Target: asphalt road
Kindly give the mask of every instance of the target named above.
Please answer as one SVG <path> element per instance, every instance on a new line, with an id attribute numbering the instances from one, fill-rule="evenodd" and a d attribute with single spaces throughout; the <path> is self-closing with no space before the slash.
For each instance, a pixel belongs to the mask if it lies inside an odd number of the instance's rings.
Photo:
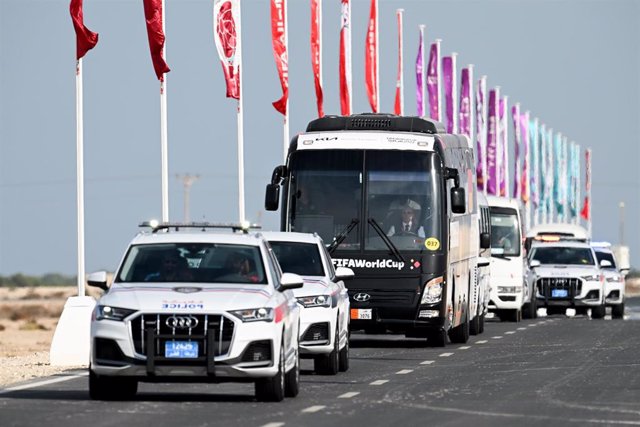
<path id="1" fill-rule="evenodd" d="M 467 345 L 449 345 L 445 348 L 427 348 L 421 340 L 411 340 L 396 336 L 352 335 L 351 369 L 346 373 L 331 377 L 313 375 L 311 361 L 303 361 L 301 392 L 298 397 L 278 403 L 259 403 L 254 401 L 252 384 L 201 385 L 177 384 L 141 384 L 136 400 L 128 402 L 99 402 L 89 400 L 86 373 L 74 371 L 0 391 L 0 426 L 90 426 L 95 427 L 139 425 L 159 427 L 170 426 L 359 426 L 470 425 L 474 427 L 502 425 L 537 426 L 602 424 L 607 425 L 640 425 L 640 298 L 627 301 L 626 320 L 591 320 L 585 317 L 554 316 L 515 323 L 487 322 L 484 334 L 472 337 Z"/>

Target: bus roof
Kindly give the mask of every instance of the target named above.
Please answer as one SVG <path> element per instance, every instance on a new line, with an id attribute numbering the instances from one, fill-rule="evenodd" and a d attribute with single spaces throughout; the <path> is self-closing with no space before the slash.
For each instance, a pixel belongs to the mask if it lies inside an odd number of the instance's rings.
<path id="1" fill-rule="evenodd" d="M 316 132 L 339 131 L 349 130 L 356 131 L 389 131 L 434 134 L 445 134 L 446 130 L 443 124 L 429 118 L 423 118 L 415 116 L 398 116 L 390 114 L 382 114 L 366 113 L 347 116 L 342 116 L 330 115 L 310 121 L 305 132 Z"/>

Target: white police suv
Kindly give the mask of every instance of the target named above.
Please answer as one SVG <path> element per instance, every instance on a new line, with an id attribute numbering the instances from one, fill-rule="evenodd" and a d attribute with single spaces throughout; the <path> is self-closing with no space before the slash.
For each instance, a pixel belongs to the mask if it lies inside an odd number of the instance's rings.
<path id="1" fill-rule="evenodd" d="M 277 232 L 264 232 L 264 236 L 270 243 L 283 271 L 300 275 L 304 280 L 304 286 L 294 291 L 297 301 L 301 305 L 300 352 L 302 358 L 313 358 L 315 371 L 321 374 L 335 375 L 339 371 L 347 371 L 349 366 L 349 333 L 350 303 L 344 281 L 355 276 L 350 268 L 340 267 L 334 270 L 333 264 L 321 238 L 316 234 Z"/>
<path id="2" fill-rule="evenodd" d="M 546 307 L 548 314 L 564 314 L 566 308 L 575 308 L 578 314 L 586 314 L 588 309 L 591 308 L 591 318 L 600 319 L 605 316 L 604 287 L 604 277 L 592 248 L 587 242 L 569 241 L 558 240 L 554 242 L 536 242 L 532 244 L 528 260 L 529 264 L 528 279 L 534 286 L 539 307 Z"/>
<path id="3" fill-rule="evenodd" d="M 97 303 L 91 326 L 91 351 L 89 383 L 90 396 L 94 399 L 127 399 L 136 394 L 138 382 L 254 382 L 257 400 L 274 401 L 298 394 L 299 370 L 298 342 L 300 309 L 292 290 L 303 285 L 302 277 L 282 272 L 276 258 L 267 241 L 259 234 L 212 232 L 212 228 L 221 226 L 205 223 L 156 225 L 148 232 L 142 232 L 132 240 L 116 273 L 112 285 L 107 287 L 106 271 L 89 275 L 89 284 L 107 290 Z M 237 232 L 241 227 L 228 225 Z"/>
<path id="4" fill-rule="evenodd" d="M 597 259 L 602 269 L 605 279 L 605 303 L 607 307 L 611 307 L 611 316 L 615 319 L 620 319 L 624 317 L 625 303 L 625 279 L 623 273 L 619 269 L 613 252 L 609 243 L 605 242 L 592 242 L 591 244 L 594 249 Z"/>

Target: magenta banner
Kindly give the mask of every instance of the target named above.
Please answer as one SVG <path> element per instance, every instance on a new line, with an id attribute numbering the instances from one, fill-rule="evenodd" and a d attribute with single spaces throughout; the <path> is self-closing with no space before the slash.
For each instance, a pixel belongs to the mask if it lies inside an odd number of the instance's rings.
<path id="1" fill-rule="evenodd" d="M 495 90 L 490 90 L 489 93 L 488 114 L 487 127 L 487 150 L 486 154 L 487 162 L 487 193 L 493 195 L 497 195 L 498 191 L 497 175 L 498 163 L 498 150 L 497 130 L 498 126 L 497 107 L 497 94 Z"/>
<path id="2" fill-rule="evenodd" d="M 485 144 L 486 138 L 486 109 L 485 105 L 486 89 L 486 78 L 482 77 L 478 82 L 475 99 L 476 117 L 476 139 L 477 163 L 476 167 L 477 181 L 477 189 L 483 191 L 485 187 L 485 168 L 486 148 Z"/>
<path id="3" fill-rule="evenodd" d="M 445 106 L 447 118 L 446 127 L 448 133 L 452 133 L 454 128 L 453 117 L 454 112 L 453 97 L 453 60 L 451 56 L 442 57 L 442 66 L 444 90 Z"/>
<path id="4" fill-rule="evenodd" d="M 471 91 L 471 86 L 469 70 L 468 68 L 463 68 L 461 71 L 460 104 L 459 105 L 459 133 L 466 135 L 471 139 L 471 107 L 470 103 Z"/>
<path id="5" fill-rule="evenodd" d="M 508 164 L 507 153 L 507 124 L 506 117 L 507 113 L 506 108 L 506 101 L 505 97 L 501 97 L 499 101 L 498 112 L 498 149 L 499 157 L 498 155 L 499 181 L 499 195 L 505 197 L 507 196 L 507 168 Z"/>
<path id="6" fill-rule="evenodd" d="M 529 174 L 529 164 L 528 166 L 529 158 L 530 135 L 529 132 L 529 113 L 527 112 L 520 115 L 520 129 L 523 152 L 523 156 L 520 186 L 520 196 L 523 202 L 528 202 L 530 197 Z"/>
<path id="7" fill-rule="evenodd" d="M 521 143 L 520 124 L 520 118 L 519 105 L 515 104 L 512 108 L 512 117 L 514 129 L 514 173 L 513 196 L 515 198 L 520 198 L 520 194 L 521 186 L 520 188 L 521 172 L 520 147 Z"/>
<path id="8" fill-rule="evenodd" d="M 424 115 L 423 104 L 423 75 L 424 71 L 423 66 L 423 38 L 422 33 L 420 33 L 418 53 L 417 54 L 415 70 L 416 72 L 416 92 L 417 114 L 420 118 Z"/>
<path id="9" fill-rule="evenodd" d="M 438 68 L 439 54 L 439 43 L 432 43 L 431 46 L 428 66 L 427 71 L 427 86 L 429 101 L 430 117 L 436 121 L 440 121 L 439 100 L 439 72 Z"/>

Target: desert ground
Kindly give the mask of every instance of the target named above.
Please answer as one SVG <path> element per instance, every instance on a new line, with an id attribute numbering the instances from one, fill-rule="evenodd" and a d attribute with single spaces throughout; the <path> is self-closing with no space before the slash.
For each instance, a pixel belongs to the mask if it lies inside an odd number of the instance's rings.
<path id="1" fill-rule="evenodd" d="M 34 378 L 52 375 L 73 368 L 52 366 L 49 362 L 49 350 L 58 319 L 62 311 L 67 298 L 77 294 L 77 287 L 32 287 L 18 288 L 0 287 L 0 388 L 16 383 L 23 382 Z M 628 279 L 626 289 L 627 295 L 640 295 L 640 279 Z M 101 291 L 91 288 L 87 288 L 87 293 L 92 296 L 99 297 Z"/>

